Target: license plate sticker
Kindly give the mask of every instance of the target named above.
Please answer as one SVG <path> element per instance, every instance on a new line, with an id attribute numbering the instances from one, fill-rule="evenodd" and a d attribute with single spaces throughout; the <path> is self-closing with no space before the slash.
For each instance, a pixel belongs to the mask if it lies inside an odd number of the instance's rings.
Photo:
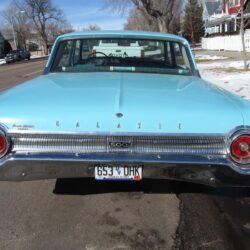
<path id="1" fill-rule="evenodd" d="M 142 180 L 142 166 L 123 166 L 103 165 L 96 165 L 95 168 L 95 179 L 98 180 L 123 180 L 138 181 Z"/>

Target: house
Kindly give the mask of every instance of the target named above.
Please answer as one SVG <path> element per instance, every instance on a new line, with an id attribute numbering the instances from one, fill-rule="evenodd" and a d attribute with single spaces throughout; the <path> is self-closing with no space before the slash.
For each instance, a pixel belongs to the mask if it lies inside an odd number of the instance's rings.
<path id="1" fill-rule="evenodd" d="M 221 13 L 219 13 L 219 10 L 212 15 L 211 14 L 205 23 L 205 36 L 202 40 L 202 49 L 213 50 L 238 51 L 243 51 L 243 45 L 242 41 L 244 37 L 245 43 L 245 48 L 247 52 L 250 52 L 250 0 L 221 0 L 220 2 L 222 7 L 221 9 Z M 240 34 L 241 28 L 240 30 L 241 25 L 242 15 L 241 14 L 243 8 L 244 32 L 244 36 Z M 203 0 L 207 3 L 208 1 Z"/>
<path id="2" fill-rule="evenodd" d="M 209 1 L 204 0 L 205 8 L 209 16 L 205 21 L 205 37 L 213 36 L 230 35 L 239 34 L 240 28 L 240 10 L 243 3 L 244 5 L 244 14 L 246 23 L 249 18 L 250 10 L 250 0 L 225 0 L 215 1 L 207 0 Z M 246 29 L 250 28 L 247 25 Z"/>
<path id="3" fill-rule="evenodd" d="M 230 15 L 237 14 L 240 10 L 241 4 L 244 4 L 242 3 L 247 1 L 242 0 L 232 0 L 226 1 L 224 0 L 224 12 Z"/>
<path id="4" fill-rule="evenodd" d="M 5 39 L 1 33 L 0 34 L 0 58 L 2 58 L 12 49 L 10 43 Z"/>
<path id="5" fill-rule="evenodd" d="M 223 9 L 222 10 L 222 5 L 221 1 L 215 0 L 205 0 L 207 1 L 202 0 L 201 3 L 203 7 L 203 18 L 206 23 L 208 21 L 210 17 L 218 15 L 222 13 Z"/>

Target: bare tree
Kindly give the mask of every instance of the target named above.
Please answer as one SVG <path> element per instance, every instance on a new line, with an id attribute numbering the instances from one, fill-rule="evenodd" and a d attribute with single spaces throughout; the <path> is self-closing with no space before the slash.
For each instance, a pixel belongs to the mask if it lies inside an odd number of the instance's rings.
<path id="1" fill-rule="evenodd" d="M 127 21 L 124 26 L 124 29 L 127 30 L 136 30 L 153 31 L 159 31 L 158 27 L 156 23 L 153 18 L 150 18 L 143 13 L 139 10 L 135 8 L 131 10 L 127 19 Z"/>
<path id="2" fill-rule="evenodd" d="M 44 46 L 44 50 L 45 54 L 48 54 L 48 45 L 49 41 L 48 32 L 48 27 L 54 22 L 65 23 L 65 20 L 62 13 L 61 9 L 53 5 L 51 0 L 23 0 L 23 7 L 24 5 L 26 15 L 31 19 L 34 25 L 34 27 L 35 31 L 39 34 L 43 42 Z"/>
<path id="3" fill-rule="evenodd" d="M 100 26 L 99 26 L 96 24 L 88 24 L 87 26 L 82 28 L 83 31 L 100 31 L 101 30 Z"/>
<path id="4" fill-rule="evenodd" d="M 15 3 L 16 2 L 11 2 L 11 4 L 1 13 L 8 26 L 11 27 L 11 31 L 9 28 L 9 33 L 8 35 L 9 39 L 13 39 L 15 48 L 16 47 L 23 48 L 27 48 L 26 40 L 29 39 L 31 32 L 31 28 L 32 24 L 28 18 L 25 14 L 23 10 L 18 7 Z M 7 27 L 5 31 L 8 31 Z"/>
<path id="5" fill-rule="evenodd" d="M 175 19 L 175 16 L 179 16 L 181 11 L 182 11 L 183 1 L 181 0 L 105 0 L 106 4 L 115 8 L 121 11 L 124 11 L 124 8 L 128 6 L 129 2 L 146 17 L 150 22 L 151 18 L 156 24 L 158 28 L 157 29 L 161 32 L 172 32 L 172 29 L 171 29 Z"/>
<path id="6" fill-rule="evenodd" d="M 46 33 L 47 33 L 47 37 L 49 42 L 54 42 L 56 38 L 60 35 L 67 33 L 73 32 L 74 30 L 70 24 L 66 23 L 67 22 L 61 23 L 56 21 L 52 21 L 48 23 Z"/>
<path id="7" fill-rule="evenodd" d="M 14 47 L 28 48 L 27 47 L 26 41 L 31 39 L 35 37 L 38 40 L 42 42 L 45 54 L 49 53 L 48 52 L 48 43 L 53 42 L 58 35 L 68 32 L 72 32 L 73 30 L 70 24 L 66 20 L 63 15 L 62 11 L 57 7 L 53 5 L 52 0 L 12 0 L 11 4 L 3 11 L 2 15 L 8 24 L 6 28 L 6 33 L 10 34 L 11 29 L 12 31 L 12 35 L 7 37 L 13 38 L 14 44 L 18 45 Z M 17 43 L 15 42 L 17 39 Z"/>
<path id="8" fill-rule="evenodd" d="M 125 12 L 131 7 L 133 3 L 132 4 L 132 0 L 103 0 L 104 2 L 104 9 L 111 9 L 112 11 L 114 10 L 122 14 L 123 16 Z"/>
<path id="9" fill-rule="evenodd" d="M 158 26 L 160 32 L 169 32 L 170 30 L 170 26 L 174 15 L 173 12 L 174 7 L 176 0 L 155 0 L 157 1 L 149 0 L 132 0 L 136 7 L 139 10 L 150 18 L 151 17 L 155 19 Z"/>

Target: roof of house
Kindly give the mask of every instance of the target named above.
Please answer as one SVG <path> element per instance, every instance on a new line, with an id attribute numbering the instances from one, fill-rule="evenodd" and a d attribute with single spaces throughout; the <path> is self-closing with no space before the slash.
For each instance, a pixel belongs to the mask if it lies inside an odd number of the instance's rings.
<path id="1" fill-rule="evenodd" d="M 214 14 L 218 14 L 222 12 L 222 5 L 221 3 L 223 2 L 219 1 L 207 0 L 209 1 L 205 1 L 205 6 L 206 4 L 207 11 L 210 16 Z"/>

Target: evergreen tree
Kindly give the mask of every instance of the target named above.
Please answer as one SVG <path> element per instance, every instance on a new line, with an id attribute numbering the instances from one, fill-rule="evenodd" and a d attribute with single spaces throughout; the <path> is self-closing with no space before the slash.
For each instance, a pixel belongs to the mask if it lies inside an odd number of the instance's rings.
<path id="1" fill-rule="evenodd" d="M 10 43 L 6 40 L 4 38 L 2 34 L 0 32 L 0 58 L 3 57 L 12 49 Z"/>
<path id="2" fill-rule="evenodd" d="M 198 0 L 188 0 L 188 1 L 185 8 L 185 13 L 184 20 L 182 24 L 182 28 L 183 34 L 186 38 L 192 42 L 193 46 L 194 46 L 196 42 L 199 42 L 201 38 L 204 34 L 204 29 L 203 12 L 203 8 L 201 4 L 200 4 Z"/>

